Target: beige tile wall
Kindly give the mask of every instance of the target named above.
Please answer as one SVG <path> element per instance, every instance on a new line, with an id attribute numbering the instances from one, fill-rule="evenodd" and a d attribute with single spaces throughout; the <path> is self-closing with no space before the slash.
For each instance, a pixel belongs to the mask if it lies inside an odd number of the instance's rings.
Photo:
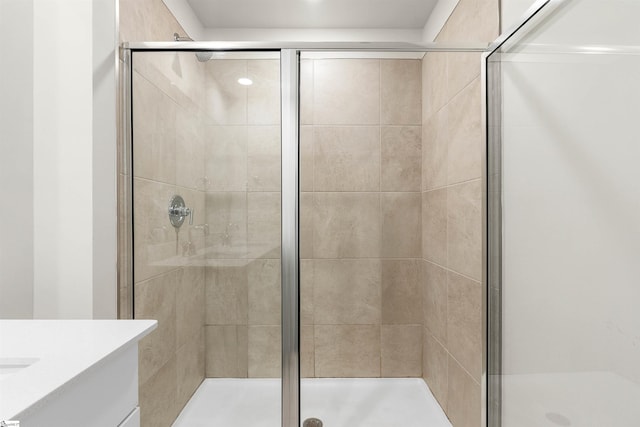
<path id="1" fill-rule="evenodd" d="M 406 60 L 306 60 L 302 62 L 303 126 L 301 130 L 302 166 L 301 247 L 302 259 L 302 368 L 304 376 L 422 376 L 422 311 L 420 295 L 421 219 L 421 62 Z M 211 119 L 206 132 L 207 220 L 212 232 L 207 239 L 209 262 L 206 272 L 206 375 L 210 377 L 278 377 L 280 373 L 280 345 L 279 195 L 280 181 L 279 134 L 279 109 L 278 62 L 267 60 L 229 60 L 208 62 L 205 89 Z M 239 86 L 235 80 L 247 73 L 255 82 L 248 88 Z"/>
<path id="2" fill-rule="evenodd" d="M 123 138 L 119 140 L 119 248 L 120 258 L 119 293 L 119 318 L 153 318 L 159 321 L 158 329 L 140 344 L 139 398 L 142 426 L 169 426 L 204 378 L 204 267 L 189 264 L 182 257 L 182 244 L 191 241 L 199 248 L 204 247 L 204 237 L 195 233 L 190 236 L 186 224 L 178 236 L 178 251 L 176 257 L 176 236 L 165 215 L 169 197 L 175 193 L 183 194 L 188 206 L 195 207 L 197 213 L 204 213 L 204 194 L 201 182 L 204 176 L 203 141 L 199 126 L 203 113 L 203 99 L 198 89 L 204 78 L 202 66 L 192 56 L 164 55 L 153 61 L 139 57 L 135 64 L 134 80 L 135 96 L 135 161 L 133 175 L 136 214 L 133 230 L 129 228 L 126 199 L 129 195 L 126 185 L 132 175 L 124 160 Z M 161 0 L 119 0 L 119 41 L 172 41 L 174 32 L 186 34 Z M 135 313 L 130 311 L 132 293 L 126 267 L 129 255 L 125 241 L 132 231 L 136 236 Z"/>
<path id="3" fill-rule="evenodd" d="M 173 33 L 185 34 L 183 29 L 161 0 L 118 0 L 119 8 L 119 41 L 168 41 L 173 39 Z M 127 245 L 127 241 L 131 233 L 127 211 L 128 205 L 127 201 L 130 196 L 127 184 L 130 174 L 125 161 L 124 135 L 119 134 L 118 143 L 119 148 L 118 167 L 119 220 L 118 225 L 119 265 L 119 299 L 118 314 L 119 318 L 126 319 L 132 318 L 133 314 L 130 309 L 131 305 L 131 284 L 127 267 L 131 249 Z M 124 70 L 124 64 L 120 63 L 120 71 Z M 120 124 L 120 128 L 124 128 L 124 124 Z"/>
<path id="4" fill-rule="evenodd" d="M 420 294 L 421 222 L 421 64 L 419 60 L 325 59 L 301 61 L 301 235 L 302 375 L 308 377 L 420 377 L 422 372 L 422 310 Z"/>
<path id="5" fill-rule="evenodd" d="M 482 171 L 482 137 L 480 79 L 480 55 L 465 53 L 428 53 L 423 60 L 422 238 L 423 336 L 423 377 L 455 427 L 481 426 L 482 318 L 482 200 L 483 194 Z M 498 0 L 461 0 L 436 40 L 440 42 L 456 42 L 491 41 L 498 36 Z"/>
<path id="6" fill-rule="evenodd" d="M 134 317 L 158 319 L 158 329 L 140 342 L 139 363 L 140 404 L 143 426 L 170 425 L 204 378 L 205 354 L 204 306 L 205 286 L 205 269 L 203 264 L 190 256 L 190 251 L 201 251 L 205 244 L 204 232 L 185 222 L 177 233 L 170 223 L 167 213 L 169 199 L 176 193 L 184 198 L 186 205 L 194 209 L 194 226 L 205 221 L 204 162 L 204 137 L 201 124 L 205 118 L 204 101 L 197 87 L 204 82 L 204 68 L 192 54 L 152 53 L 137 53 L 133 59 L 133 130 L 134 254 Z"/>
<path id="7" fill-rule="evenodd" d="M 479 418 L 479 306 L 480 280 L 479 213 L 481 195 L 479 161 L 482 154 L 477 130 L 479 57 L 465 54 L 428 54 L 423 63 L 423 98 L 413 96 L 421 90 L 406 90 L 398 81 L 413 81 L 421 66 L 407 65 L 408 61 L 303 61 L 302 158 L 302 319 L 303 373 L 308 376 L 356 375 L 361 376 L 423 376 L 456 426 L 476 425 Z M 274 271 L 277 248 L 254 264 L 208 267 L 203 275 L 198 268 L 183 266 L 173 269 L 156 261 L 175 251 L 174 241 L 153 216 L 135 226 L 146 227 L 148 249 L 142 254 L 138 308 L 151 317 L 168 319 L 143 352 L 149 366 L 141 369 L 141 399 L 144 425 L 161 425 L 175 415 L 201 376 L 204 352 L 197 351 L 206 336 L 207 347 L 220 349 L 206 352 L 207 375 L 217 376 L 274 376 L 279 335 L 274 324 L 279 298 Z M 203 153 L 198 145 L 176 150 L 175 178 L 172 166 L 163 172 L 152 168 L 136 179 L 138 191 L 169 193 L 178 186 L 191 191 L 212 230 L 206 245 L 215 245 L 215 236 L 229 233 L 231 242 L 252 240 L 267 241 L 275 234 L 265 228 L 278 222 L 274 212 L 265 214 L 263 209 L 277 205 L 280 169 L 267 126 L 272 117 L 257 100 L 258 91 L 220 114 L 207 110 L 208 136 L 202 136 Z M 185 133 L 170 138 L 165 119 L 189 122 L 190 113 L 169 103 L 185 105 L 178 92 L 161 85 L 162 75 L 150 69 L 135 76 L 148 90 L 159 128 L 149 128 L 147 137 L 159 142 L 143 154 L 157 164 L 171 164 L 170 151 L 183 141 L 199 140 Z M 170 40 L 174 32 L 184 33 L 162 3 L 154 0 L 120 0 L 121 40 Z M 493 40 L 497 31 L 496 0 L 462 0 L 438 40 L 443 41 Z M 368 323 L 342 324 L 335 319 L 351 320 L 343 308 L 327 314 L 322 302 L 333 294 L 323 295 L 317 309 L 314 294 L 341 281 L 326 279 L 334 269 L 348 275 L 367 270 L 345 295 L 356 298 L 356 308 Z M 206 302 L 206 327 L 199 340 L 179 331 L 197 324 L 198 313 L 177 289 L 195 285 L 194 295 Z M 223 150 L 227 161 L 211 163 L 212 139 L 224 146 L 225 138 L 246 141 Z M 211 95 L 208 84 L 204 103 L 210 106 L 234 96 L 226 92 Z M 149 196 L 138 208 L 151 211 L 162 204 Z M 184 169 L 180 156 L 205 159 Z M 222 292 L 230 305 L 216 304 L 211 292 Z M 424 298 L 420 305 L 413 297 L 422 285 Z M 219 250 L 215 257 L 234 259 L 234 254 Z M 332 136 L 343 142 L 330 151 Z M 205 202 L 195 194 L 206 187 Z M 190 188 L 188 183 L 201 176 L 203 180 Z M 413 209 L 384 209 L 399 204 Z M 360 212 L 366 226 L 355 224 Z M 198 276 L 195 280 L 181 281 L 182 276 Z M 415 210 L 416 193 L 423 192 Z M 128 295 L 124 280 L 121 295 Z M 120 183 L 128 171 L 121 169 Z M 257 209 L 250 218 L 249 205 Z M 414 251 L 416 243 L 424 258 Z M 249 192 L 267 193 L 250 197 Z M 316 323 L 316 312 L 324 323 Z M 340 197 L 347 191 L 352 198 Z"/>
<path id="8" fill-rule="evenodd" d="M 280 323 L 280 80 L 279 60 L 275 59 L 229 59 L 209 61 L 205 66 L 205 81 L 203 86 L 208 114 L 204 129 L 206 190 L 206 220 L 211 230 L 206 240 L 206 268 L 205 305 L 206 377 L 280 377 Z M 254 83 L 250 86 L 241 86 L 236 80 L 248 76 Z"/>

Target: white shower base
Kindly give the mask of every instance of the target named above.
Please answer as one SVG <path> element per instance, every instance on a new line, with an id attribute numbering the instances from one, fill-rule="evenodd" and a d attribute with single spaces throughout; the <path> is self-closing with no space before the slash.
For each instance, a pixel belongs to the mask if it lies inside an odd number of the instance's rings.
<path id="1" fill-rule="evenodd" d="M 380 378 L 340 379 L 303 379 L 301 386 L 301 410 L 302 420 L 312 417 L 321 419 L 326 427 L 451 427 L 451 424 L 422 379 L 400 379 Z M 280 379 L 205 379 L 174 423 L 173 427 L 276 427 L 280 425 Z"/>

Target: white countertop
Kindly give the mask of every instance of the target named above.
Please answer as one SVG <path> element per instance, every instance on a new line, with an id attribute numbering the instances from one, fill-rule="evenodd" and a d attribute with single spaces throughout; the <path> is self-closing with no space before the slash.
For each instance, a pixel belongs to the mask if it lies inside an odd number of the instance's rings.
<path id="1" fill-rule="evenodd" d="M 15 372 L 0 376 L 0 420 L 9 420 L 35 405 L 85 371 L 119 350 L 138 341 L 158 326 L 156 320 L 0 320 L 0 364 L 17 363 L 32 364 Z"/>

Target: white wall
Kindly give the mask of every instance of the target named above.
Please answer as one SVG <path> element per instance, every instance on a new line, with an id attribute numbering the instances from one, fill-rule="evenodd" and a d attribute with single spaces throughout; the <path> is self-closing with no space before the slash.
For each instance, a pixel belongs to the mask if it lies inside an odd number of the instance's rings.
<path id="1" fill-rule="evenodd" d="M 519 373 L 614 369 L 640 383 L 640 365 L 613 363 L 632 355 L 640 361 L 640 317 L 636 308 L 640 297 L 640 179 L 640 129 L 637 125 L 637 114 L 640 109 L 640 59 L 636 56 L 564 56 L 545 59 L 520 55 L 502 64 L 504 89 L 505 289 L 504 295 L 505 369 Z"/>
<path id="2" fill-rule="evenodd" d="M 33 170 L 32 162 L 33 152 L 33 89 L 31 83 L 33 76 L 33 56 L 30 50 L 33 40 L 33 2 L 22 0 L 0 0 L 0 28 L 12 37 L 0 41 L 0 153 L 0 183 L 4 208 L 0 209 L 0 223 L 3 231 L 0 240 L 0 317 L 17 318 L 29 318 L 33 316 Z"/>
<path id="3" fill-rule="evenodd" d="M 501 0 L 501 32 L 505 32 L 513 27 L 526 13 L 531 6 L 536 3 L 536 0 Z"/>
<path id="4" fill-rule="evenodd" d="M 21 8 L 30 8 L 29 13 L 1 15 L 30 33 L 25 40 L 10 37 L 11 42 L 21 48 L 11 52 L 3 59 L 16 66 L 14 78 L 1 84 L 20 94 L 17 98 L 30 100 L 22 110 L 15 109 L 2 117 L 1 137 L 3 141 L 12 136 L 15 144 L 23 148 L 25 153 L 2 171 L 10 176 L 31 175 L 14 191 L 32 202 L 25 205 L 32 223 L 26 222 L 24 233 L 9 233 L 8 239 L 2 239 L 3 288 L 1 317 L 71 318 L 116 317 L 116 185 L 115 98 L 116 91 L 115 58 L 116 29 L 115 20 L 116 2 L 111 0 L 22 0 Z M 12 256 L 25 279 L 17 278 L 18 267 L 5 271 L 4 264 Z M 23 123 L 22 134 L 16 134 L 15 129 L 6 129 L 4 123 Z M 22 251 L 19 256 L 13 255 L 15 247 L 26 241 L 29 251 Z M 1 0 L 3 12 L 16 1 Z M 22 307 L 20 313 L 5 309 L 14 305 Z M 2 180 L 2 187 L 13 187 L 12 180 Z M 25 300 L 32 294 L 32 306 Z M 18 300 L 16 289 L 23 289 Z"/>
<path id="5" fill-rule="evenodd" d="M 584 424 L 573 418 L 575 425 L 624 425 L 596 418 L 617 412 L 636 411 L 637 404 L 628 404 L 629 394 L 620 393 L 623 384 L 633 384 L 640 391 L 640 319 L 638 308 L 640 297 L 640 155 L 638 116 L 640 109 L 640 56 L 628 54 L 595 54 L 541 53 L 536 46 L 519 46 L 519 53 L 504 56 L 502 65 L 503 101 L 504 190 L 503 365 L 507 377 L 503 397 L 507 414 L 523 414 L 525 410 L 567 411 L 580 407 L 581 413 L 595 415 Z M 559 51 L 596 44 L 638 46 L 640 27 L 627 25 L 640 14 L 640 2 L 586 0 L 571 3 L 525 39 L 532 44 L 560 45 Z M 579 387 L 574 390 L 566 384 L 580 377 L 594 400 L 588 402 Z M 614 384 L 613 390 L 602 386 L 594 372 L 605 372 Z M 555 396 L 550 407 L 544 406 L 544 394 Z M 517 386 L 510 386 L 509 376 L 519 377 Z M 529 425 L 548 425 L 529 418 Z M 620 408 L 613 412 L 611 402 L 620 403 Z M 522 425 L 507 418 L 508 425 Z M 560 398 L 565 386 L 571 391 Z"/>

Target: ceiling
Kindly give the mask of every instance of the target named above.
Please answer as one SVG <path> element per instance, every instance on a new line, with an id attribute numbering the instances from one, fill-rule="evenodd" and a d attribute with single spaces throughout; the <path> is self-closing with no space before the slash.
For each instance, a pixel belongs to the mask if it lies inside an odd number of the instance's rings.
<path id="1" fill-rule="evenodd" d="M 210 28 L 318 29 L 322 28 L 331 29 L 345 28 L 356 29 L 422 29 L 438 0 L 186 0 L 204 28 Z"/>

